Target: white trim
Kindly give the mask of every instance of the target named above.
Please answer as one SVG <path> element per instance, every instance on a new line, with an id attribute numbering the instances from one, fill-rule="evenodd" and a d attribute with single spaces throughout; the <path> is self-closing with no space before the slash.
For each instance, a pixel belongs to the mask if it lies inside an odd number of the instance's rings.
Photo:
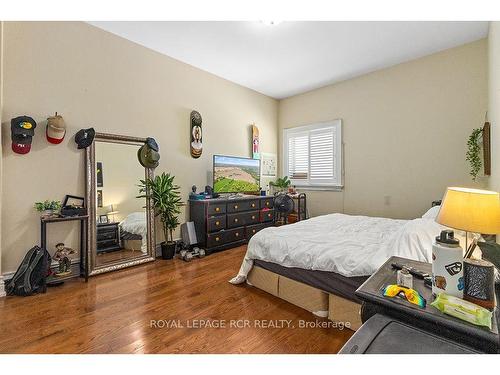
<path id="1" fill-rule="evenodd" d="M 333 190 L 343 190 L 344 184 L 343 184 L 345 172 L 344 165 L 344 149 L 342 119 L 336 119 L 324 122 L 319 122 L 307 125 L 283 129 L 282 138 L 281 161 L 281 168 L 283 176 L 288 175 L 294 186 L 304 189 Z M 335 182 L 324 183 L 304 182 L 300 180 L 295 180 L 290 177 L 288 171 L 288 140 L 289 134 L 302 134 L 309 136 L 310 132 L 316 130 L 325 128 L 328 127 L 333 127 L 336 133 L 334 157 L 340 167 L 334 170 L 335 178 Z"/>
<path id="2" fill-rule="evenodd" d="M 4 281 L 3 276 L 0 275 L 0 298 L 5 297 L 6 295 L 5 289 L 5 285 Z"/>

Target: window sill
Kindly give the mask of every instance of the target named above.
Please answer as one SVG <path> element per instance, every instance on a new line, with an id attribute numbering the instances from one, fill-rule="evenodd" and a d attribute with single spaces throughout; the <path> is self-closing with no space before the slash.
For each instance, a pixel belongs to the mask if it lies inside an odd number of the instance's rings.
<path id="1" fill-rule="evenodd" d="M 344 186 L 307 186 L 293 185 L 295 186 L 297 190 L 304 191 L 327 191 L 342 192 L 344 188 Z"/>

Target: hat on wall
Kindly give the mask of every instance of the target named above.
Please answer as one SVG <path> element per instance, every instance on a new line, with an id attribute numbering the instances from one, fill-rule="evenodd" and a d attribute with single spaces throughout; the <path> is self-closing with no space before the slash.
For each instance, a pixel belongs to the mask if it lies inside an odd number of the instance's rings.
<path id="1" fill-rule="evenodd" d="M 32 138 L 34 135 L 34 131 L 36 127 L 36 123 L 32 117 L 26 116 L 18 116 L 18 117 L 11 119 L 11 127 L 12 149 L 15 153 L 22 154 L 27 154 L 31 150 Z"/>
<path id="2" fill-rule="evenodd" d="M 146 168 L 156 168 L 159 164 L 160 155 L 158 151 L 158 146 L 155 141 L 152 148 L 150 145 L 151 142 L 147 142 L 139 148 L 138 153 L 138 158 L 141 165 Z M 148 138 L 148 140 L 155 140 L 151 138 Z"/>
<path id="3" fill-rule="evenodd" d="M 85 148 L 89 147 L 92 143 L 94 139 L 95 135 L 95 131 L 92 127 L 87 129 L 82 129 L 77 132 L 75 136 L 75 143 L 77 143 L 79 149 Z"/>
<path id="4" fill-rule="evenodd" d="M 62 116 L 57 114 L 57 111 L 54 116 L 49 117 L 47 120 L 46 133 L 46 137 L 49 142 L 54 144 L 58 144 L 62 142 L 65 136 L 66 132 L 66 125 L 64 120 Z"/>

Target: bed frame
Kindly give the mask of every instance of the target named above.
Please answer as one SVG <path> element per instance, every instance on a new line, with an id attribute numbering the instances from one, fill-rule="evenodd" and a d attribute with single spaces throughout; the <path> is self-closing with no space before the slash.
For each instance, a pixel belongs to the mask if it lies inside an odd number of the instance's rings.
<path id="1" fill-rule="evenodd" d="M 355 331 L 362 325 L 360 314 L 360 304 L 336 295 L 321 290 L 283 276 L 257 266 L 254 266 L 248 275 L 246 283 L 289 302 L 310 312 L 317 316 L 327 318 L 332 321 L 343 323 L 345 327 Z"/>

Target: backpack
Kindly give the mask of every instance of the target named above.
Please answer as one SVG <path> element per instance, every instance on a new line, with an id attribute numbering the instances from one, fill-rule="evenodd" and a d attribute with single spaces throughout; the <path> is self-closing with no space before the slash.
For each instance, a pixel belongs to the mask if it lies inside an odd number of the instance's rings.
<path id="1" fill-rule="evenodd" d="M 28 251 L 13 277 L 6 286 L 6 291 L 8 295 L 12 295 L 27 296 L 41 292 L 45 293 L 47 288 L 46 283 L 46 279 L 50 268 L 51 258 L 47 250 L 39 247 L 40 246 L 35 246 Z"/>

